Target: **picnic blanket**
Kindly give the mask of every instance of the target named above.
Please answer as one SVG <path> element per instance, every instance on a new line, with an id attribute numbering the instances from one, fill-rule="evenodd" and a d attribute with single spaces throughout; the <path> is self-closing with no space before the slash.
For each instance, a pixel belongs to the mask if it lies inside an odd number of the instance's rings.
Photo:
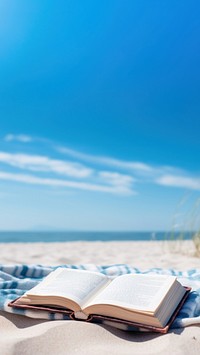
<path id="1" fill-rule="evenodd" d="M 69 319 L 69 317 L 63 314 L 43 311 L 36 312 L 29 310 L 18 309 L 9 307 L 8 303 L 12 300 L 23 295 L 27 291 L 35 286 L 52 271 L 59 267 L 78 269 L 94 271 L 100 272 L 114 278 L 115 277 L 124 274 L 130 273 L 161 274 L 165 274 L 177 276 L 178 280 L 185 286 L 193 287 L 187 299 L 172 325 L 171 328 L 182 328 L 189 325 L 200 324 L 200 269 L 193 269 L 183 272 L 171 269 L 152 268 L 143 270 L 124 264 L 101 266 L 91 264 L 79 265 L 62 265 L 54 267 L 50 266 L 34 265 L 0 265 L 0 310 L 3 311 L 23 315 L 34 318 L 54 320 L 63 319 Z"/>

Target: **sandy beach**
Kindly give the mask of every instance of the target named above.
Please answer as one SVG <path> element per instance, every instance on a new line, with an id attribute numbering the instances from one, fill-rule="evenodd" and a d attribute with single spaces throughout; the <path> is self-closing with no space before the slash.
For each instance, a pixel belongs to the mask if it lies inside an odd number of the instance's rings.
<path id="1" fill-rule="evenodd" d="M 103 242 L 99 241 L 89 242 L 83 241 L 59 243 L 0 243 L 1 249 L 0 255 L 2 264 L 34 264 L 51 265 L 74 264 L 96 264 L 100 265 L 119 264 L 123 263 L 143 269 L 152 267 L 173 268 L 180 270 L 184 270 L 200 267 L 200 258 L 194 257 L 195 251 L 193 243 L 189 241 L 134 241 L 115 241 Z"/>
<path id="2" fill-rule="evenodd" d="M 107 352 L 111 354 L 200 354 L 200 326 L 190 326 L 185 328 L 172 330 L 164 335 L 149 333 L 129 333 L 101 325 L 70 321 L 53 321 L 37 320 L 26 317 L 0 312 L 0 344 L 1 354 L 6 355 L 14 354 L 18 355 L 25 354 L 94 354 L 103 354 Z M 200 258 L 194 257 L 195 251 L 192 242 L 188 241 L 180 242 L 160 242 L 156 241 L 146 242 L 98 242 L 39 243 L 1 243 L 0 248 L 1 263 L 6 265 L 17 264 L 34 264 L 51 265 L 74 264 L 90 264 L 107 265 L 119 263 L 125 263 L 143 270 L 153 267 L 171 268 L 182 271 L 194 268 L 200 268 Z"/>

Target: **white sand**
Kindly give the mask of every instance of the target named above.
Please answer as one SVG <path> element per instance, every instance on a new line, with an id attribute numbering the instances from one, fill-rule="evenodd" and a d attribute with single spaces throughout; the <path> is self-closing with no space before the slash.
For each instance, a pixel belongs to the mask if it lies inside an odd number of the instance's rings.
<path id="1" fill-rule="evenodd" d="M 191 326 L 184 329 L 170 331 L 168 334 L 162 335 L 150 333 L 148 334 L 124 332 L 113 328 L 81 322 L 67 321 L 48 321 L 34 320 L 26 317 L 0 312 L 0 354 L 4 355 L 11 354 L 19 355 L 52 354 L 103 354 L 107 353 L 114 354 L 179 354 L 200 354 L 200 326 Z M 50 265 L 95 263 L 107 265 L 117 263 L 126 263 L 139 268 L 143 270 L 150 267 L 175 268 L 180 271 L 195 268 L 200 268 L 200 258 L 194 257 L 194 248 L 192 243 L 186 241 L 179 244 L 175 242 L 131 242 L 80 242 L 56 243 L 0 244 L 0 259 L 2 264 L 11 264 L 22 263 Z"/>

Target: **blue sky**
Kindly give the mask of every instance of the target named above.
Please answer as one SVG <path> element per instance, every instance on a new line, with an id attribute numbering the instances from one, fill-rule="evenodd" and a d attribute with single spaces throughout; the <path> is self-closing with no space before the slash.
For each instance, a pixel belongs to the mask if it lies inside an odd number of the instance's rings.
<path id="1" fill-rule="evenodd" d="M 72 1 L 2 0 L 0 4 L 0 220 L 0 230 L 54 229 L 97 230 L 169 230 L 176 219 L 177 229 L 184 224 L 185 215 L 192 209 L 200 191 L 200 146 L 199 142 L 200 122 L 200 28 L 199 15 L 200 5 L 198 1 L 117 1 Z"/>

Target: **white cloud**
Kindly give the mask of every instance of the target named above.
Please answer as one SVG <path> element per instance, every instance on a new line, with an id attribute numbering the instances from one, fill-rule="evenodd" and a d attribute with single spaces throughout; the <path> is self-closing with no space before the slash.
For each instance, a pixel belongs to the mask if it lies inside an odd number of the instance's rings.
<path id="1" fill-rule="evenodd" d="M 88 167 L 78 162 L 72 162 L 50 158 L 45 156 L 14 153 L 9 153 L 0 151 L 0 163 L 9 165 L 17 169 L 17 170 L 11 173 L 1 173 L 1 179 L 16 181 L 27 183 L 42 184 L 53 186 L 63 186 L 94 191 L 98 191 L 128 195 L 136 193 L 132 189 L 132 185 L 134 181 L 133 177 L 129 175 L 121 174 L 117 172 L 99 171 Z M 17 174 L 19 169 L 22 169 L 41 173 L 44 172 L 48 174 L 46 178 L 39 176 Z M 55 178 L 51 178 L 50 174 L 54 174 L 71 177 L 85 180 L 83 182 L 59 180 Z"/>
<path id="2" fill-rule="evenodd" d="M 66 154 L 70 156 L 81 160 L 86 161 L 93 163 L 111 167 L 116 167 L 118 168 L 127 170 L 131 170 L 135 172 L 148 173 L 152 173 L 155 169 L 149 165 L 142 162 L 139 162 L 125 161 L 109 157 L 98 156 L 87 154 L 82 153 L 65 147 L 56 147 L 56 150 L 60 152 L 61 153 Z"/>
<path id="3" fill-rule="evenodd" d="M 102 171 L 99 172 L 99 177 L 104 181 L 107 183 L 118 186 L 125 186 L 130 187 L 133 183 L 135 180 L 132 176 L 118 173 L 114 172 Z"/>
<path id="4" fill-rule="evenodd" d="M 19 135 L 7 134 L 4 138 L 5 141 L 9 142 L 14 141 L 18 141 L 24 143 L 32 142 L 33 139 L 30 136 L 21 134 Z"/>
<path id="5" fill-rule="evenodd" d="M 68 155 L 69 162 L 62 159 L 53 159 L 49 157 L 41 155 L 35 155 L 0 152 L 0 163 L 7 164 L 18 169 L 25 169 L 29 171 L 42 172 L 79 179 L 79 182 L 74 181 L 64 182 L 69 187 L 75 187 L 77 183 L 80 184 L 78 188 L 95 189 L 103 191 L 102 189 L 111 192 L 111 190 L 115 192 L 117 191 L 126 194 L 135 194 L 133 187 L 133 183 L 147 183 L 165 186 L 172 186 L 192 190 L 200 190 L 200 178 L 194 177 L 188 172 L 176 167 L 166 166 L 157 166 L 144 163 L 146 162 L 121 160 L 107 156 L 98 156 L 90 154 L 86 154 L 66 147 L 56 146 L 54 142 L 43 138 L 26 136 L 22 134 L 17 135 L 7 134 L 4 139 L 8 142 L 17 141 L 25 143 L 29 142 L 42 143 L 62 154 Z M 52 185 L 58 181 L 60 186 L 63 184 L 63 180 L 49 179 L 43 179 L 43 182 L 49 180 Z M 34 179 L 42 179 L 39 177 L 34 177 Z M 80 182 L 80 179 L 84 179 L 84 182 Z"/>
<path id="6" fill-rule="evenodd" d="M 132 192 L 132 194 L 136 194 L 136 192 L 132 190 L 132 186 L 134 182 L 135 181 L 133 177 L 128 175 L 122 174 L 115 172 L 104 171 L 100 171 L 98 175 L 102 183 L 105 183 L 114 187 L 119 191 L 120 191 L 123 193 L 128 193 Z"/>
<path id="7" fill-rule="evenodd" d="M 92 169 L 86 167 L 78 163 L 68 162 L 60 160 L 51 159 L 45 156 L 32 155 L 24 154 L 16 154 L 10 153 L 0 152 L 0 162 L 22 169 L 26 169 L 34 171 L 47 172 L 51 172 L 56 173 L 62 175 L 72 176 L 78 178 L 84 178 L 90 176 L 92 173 Z"/>
<path id="8" fill-rule="evenodd" d="M 200 190 L 200 178 L 197 178 L 182 176 L 165 175 L 160 177 L 156 180 L 156 183 L 160 184 L 160 185 L 176 187 L 189 189 L 196 190 Z"/>
<path id="9" fill-rule="evenodd" d="M 86 154 L 66 147 L 56 146 L 55 149 L 61 153 L 80 160 L 89 162 L 98 165 L 105 166 L 111 169 L 113 168 L 117 168 L 121 171 L 127 172 L 133 176 L 137 176 L 137 180 L 145 182 L 157 183 L 157 179 L 158 179 L 164 175 L 184 175 L 188 173 L 181 168 L 166 165 L 162 166 L 146 164 L 145 162 L 137 161 L 131 161 L 122 160 L 110 157 L 102 156 L 98 156 L 90 154 Z"/>
<path id="10" fill-rule="evenodd" d="M 87 183 L 83 182 L 69 181 L 57 179 L 46 178 L 42 178 L 31 175 L 21 174 L 2 172 L 0 172 L 0 180 L 11 181 L 19 182 L 28 184 L 37 185 L 42 185 L 56 187 L 61 187 L 72 188 L 82 190 L 93 191 L 109 193 L 116 194 L 122 194 L 129 195 L 134 193 L 125 186 L 108 186 L 97 184 Z"/>

